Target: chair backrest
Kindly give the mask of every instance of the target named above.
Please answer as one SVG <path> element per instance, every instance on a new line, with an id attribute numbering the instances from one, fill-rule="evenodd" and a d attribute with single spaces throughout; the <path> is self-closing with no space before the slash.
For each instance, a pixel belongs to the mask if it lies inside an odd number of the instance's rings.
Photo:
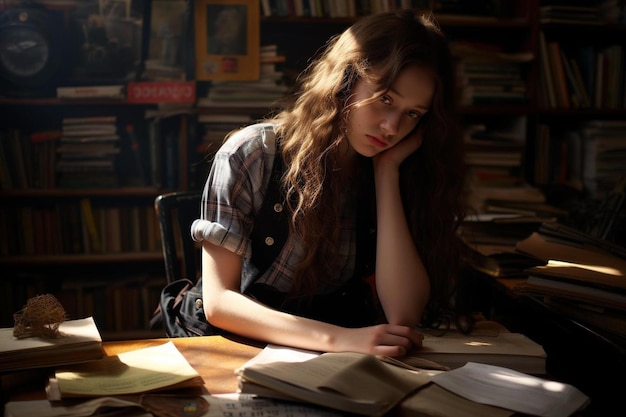
<path id="1" fill-rule="evenodd" d="M 191 223 L 200 216 L 201 191 L 180 191 L 163 194 L 156 197 L 154 204 L 160 229 L 167 282 L 172 282 L 182 278 L 187 278 L 195 282 L 199 270 L 199 249 L 191 237 L 190 231 Z"/>

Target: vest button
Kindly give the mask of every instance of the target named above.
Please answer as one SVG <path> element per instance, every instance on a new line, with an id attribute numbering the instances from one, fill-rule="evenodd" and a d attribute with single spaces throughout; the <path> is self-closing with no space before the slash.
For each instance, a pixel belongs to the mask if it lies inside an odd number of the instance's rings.
<path id="1" fill-rule="evenodd" d="M 279 203 L 275 203 L 277 204 L 274 204 L 273 208 L 275 212 L 279 213 L 283 211 L 283 205 Z"/>
<path id="2" fill-rule="evenodd" d="M 268 236 L 268 237 L 265 238 L 265 244 L 268 246 L 272 246 L 274 244 L 274 240 L 273 238 Z"/>
<path id="3" fill-rule="evenodd" d="M 195 302 L 195 306 L 198 310 L 199 309 L 203 307 L 203 303 L 202 299 L 196 299 Z"/>

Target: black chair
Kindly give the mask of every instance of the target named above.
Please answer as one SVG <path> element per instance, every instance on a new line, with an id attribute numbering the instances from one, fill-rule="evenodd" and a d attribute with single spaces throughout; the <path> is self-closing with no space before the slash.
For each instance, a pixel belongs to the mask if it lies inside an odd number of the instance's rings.
<path id="1" fill-rule="evenodd" d="M 191 223 L 200 216 L 201 191 L 180 191 L 163 194 L 156 197 L 154 204 L 160 229 L 167 282 L 170 283 L 182 278 L 187 278 L 193 282 L 197 279 L 200 268 L 200 249 L 191 238 L 190 231 Z"/>

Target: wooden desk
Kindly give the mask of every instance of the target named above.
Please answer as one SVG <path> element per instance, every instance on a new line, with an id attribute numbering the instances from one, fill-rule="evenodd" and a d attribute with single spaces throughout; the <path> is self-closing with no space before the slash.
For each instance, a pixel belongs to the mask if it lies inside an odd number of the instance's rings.
<path id="1" fill-rule="evenodd" d="M 212 394 L 237 392 L 237 378 L 233 371 L 258 353 L 264 345 L 252 341 L 216 336 L 207 336 L 205 337 L 181 338 L 168 339 L 168 338 L 104 342 L 103 346 L 106 354 L 111 356 L 128 351 L 154 346 L 165 343 L 171 340 L 192 366 L 203 377 L 206 391 Z M 45 386 L 49 370 L 38 370 L 36 371 L 26 371 L 26 382 L 24 373 L 14 373 L 3 378 L 3 401 L 46 399 Z M 4 401 L 2 407 L 2 414 L 4 409 Z"/>

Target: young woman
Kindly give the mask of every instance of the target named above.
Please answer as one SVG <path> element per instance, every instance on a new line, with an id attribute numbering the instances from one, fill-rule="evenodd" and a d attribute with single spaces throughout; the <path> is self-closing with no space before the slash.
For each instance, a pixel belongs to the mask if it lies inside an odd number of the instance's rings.
<path id="1" fill-rule="evenodd" d="M 462 198 L 464 179 L 462 140 L 453 119 L 454 93 L 452 62 L 445 37 L 430 18 L 406 10 L 367 16 L 330 41 L 323 53 L 303 73 L 292 101 L 274 118 L 242 129 L 229 136 L 216 155 L 204 191 L 201 218 L 192 225 L 192 236 L 203 245 L 202 274 L 204 307 L 207 320 L 216 328 L 266 342 L 319 351 L 348 351 L 397 356 L 421 345 L 422 336 L 414 327 L 434 322 L 450 305 L 458 259 L 457 229 L 465 213 Z M 256 224 L 266 221 L 259 216 L 276 157 L 284 164 L 281 186 L 285 198 L 277 210 L 286 210 L 289 233 L 280 253 L 267 270 L 260 272 L 253 263 L 250 235 Z"/>

